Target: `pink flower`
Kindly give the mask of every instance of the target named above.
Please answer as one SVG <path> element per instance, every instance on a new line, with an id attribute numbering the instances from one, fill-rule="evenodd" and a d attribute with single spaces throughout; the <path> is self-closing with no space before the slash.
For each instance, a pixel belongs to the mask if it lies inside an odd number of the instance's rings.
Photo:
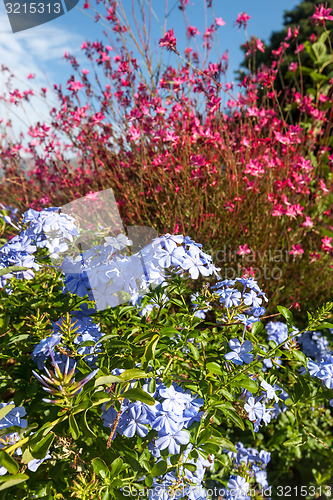
<path id="1" fill-rule="evenodd" d="M 312 15 L 311 20 L 313 20 L 316 25 L 321 24 L 325 25 L 325 21 L 333 21 L 333 16 L 329 14 L 332 10 L 331 8 L 327 8 L 327 2 L 324 7 L 324 4 L 320 4 L 319 6 L 315 6 L 315 13 Z"/>
<path id="2" fill-rule="evenodd" d="M 177 41 L 174 35 L 174 31 L 175 30 L 171 29 L 170 30 L 166 32 L 165 36 L 159 40 L 159 46 L 161 47 L 165 46 L 169 51 L 173 51 L 177 53 L 176 46 Z"/>
<path id="3" fill-rule="evenodd" d="M 27 79 L 31 79 L 35 77 L 36 76 L 32 73 L 30 73 L 27 77 Z"/>
<path id="4" fill-rule="evenodd" d="M 220 16 L 219 18 L 215 18 L 215 22 L 217 26 L 224 26 L 226 24 Z"/>
<path id="5" fill-rule="evenodd" d="M 325 236 L 321 241 L 322 242 L 321 249 L 324 250 L 325 253 L 329 253 L 333 252 L 332 241 L 332 237 Z"/>
<path id="6" fill-rule="evenodd" d="M 245 30 L 247 26 L 247 21 L 252 17 L 247 14 L 248 13 L 242 12 L 240 14 L 239 12 L 237 19 L 236 18 L 236 23 L 240 29 L 243 25 Z"/>
<path id="7" fill-rule="evenodd" d="M 295 258 L 297 255 L 301 255 L 305 252 L 304 251 L 299 243 L 296 245 L 292 245 L 292 250 L 290 252 L 291 255 L 294 255 Z"/>
<path id="8" fill-rule="evenodd" d="M 192 37 L 196 35 L 199 35 L 200 33 L 197 28 L 193 26 L 189 26 L 187 29 L 187 36 L 188 38 Z"/>
<path id="9" fill-rule="evenodd" d="M 321 189 L 325 194 L 329 192 L 328 188 L 327 188 L 325 183 L 321 178 L 320 181 L 320 185 Z"/>
<path id="10" fill-rule="evenodd" d="M 133 124 L 129 130 L 129 137 L 130 141 L 134 142 L 135 141 L 139 139 L 141 135 L 140 129 L 136 128 Z"/>
<path id="11" fill-rule="evenodd" d="M 291 72 L 296 72 L 297 68 L 298 68 L 298 64 L 294 62 L 291 62 L 288 68 Z"/>
<path id="12" fill-rule="evenodd" d="M 80 89 L 85 86 L 79 81 L 74 81 L 76 82 L 71 82 L 68 87 L 68 88 L 74 92 L 78 91 Z"/>
<path id="13" fill-rule="evenodd" d="M 315 225 L 314 224 L 310 217 L 308 216 L 306 216 L 305 220 L 302 224 L 303 227 L 307 227 L 311 228 Z"/>
<path id="14" fill-rule="evenodd" d="M 238 249 L 237 254 L 243 256 L 247 254 L 251 254 L 251 250 L 249 249 L 247 244 L 243 245 L 239 245 L 239 251 Z"/>
<path id="15" fill-rule="evenodd" d="M 304 49 L 304 44 L 303 43 L 299 44 L 299 46 L 295 49 L 294 53 L 296 54 L 302 52 Z"/>
<path id="16" fill-rule="evenodd" d="M 310 264 L 316 261 L 316 260 L 320 260 L 321 259 L 321 255 L 319 253 L 313 252 L 308 256 L 310 256 L 310 260 L 309 262 Z"/>
<path id="17" fill-rule="evenodd" d="M 257 49 L 264 53 L 265 51 L 264 46 L 262 41 L 258 38 L 256 41 Z"/>

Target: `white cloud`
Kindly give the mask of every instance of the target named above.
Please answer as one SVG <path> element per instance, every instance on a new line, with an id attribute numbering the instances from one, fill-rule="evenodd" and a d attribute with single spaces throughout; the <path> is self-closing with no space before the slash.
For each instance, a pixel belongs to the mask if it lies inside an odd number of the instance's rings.
<path id="1" fill-rule="evenodd" d="M 56 26 L 52 26 L 52 22 L 17 33 L 12 33 L 8 19 L 5 13 L 0 16 L 0 65 L 7 66 L 15 77 L 12 87 L 21 91 L 32 89 L 36 95 L 29 103 L 24 104 L 24 110 L 19 106 L 9 105 L 0 100 L 0 118 L 6 120 L 11 119 L 16 133 L 37 121 L 48 121 L 49 111 L 50 106 L 55 102 L 55 98 L 52 94 L 53 84 L 59 82 L 63 73 L 70 77 L 71 67 L 63 58 L 65 51 L 78 54 L 82 39 L 82 35 L 67 31 Z M 0 94 L 4 94 L 10 73 L 1 71 L 0 76 Z M 47 100 L 39 97 L 40 87 L 48 87 Z M 37 76 L 33 79 L 26 79 L 30 72 Z"/>

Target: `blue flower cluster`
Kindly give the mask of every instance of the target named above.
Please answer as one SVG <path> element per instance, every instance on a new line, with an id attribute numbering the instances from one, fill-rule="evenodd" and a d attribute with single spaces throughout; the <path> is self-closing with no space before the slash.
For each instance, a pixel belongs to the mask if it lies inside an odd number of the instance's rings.
<path id="1" fill-rule="evenodd" d="M 266 326 L 267 336 L 268 341 L 273 341 L 277 344 L 283 343 L 288 337 L 288 328 L 286 324 L 278 321 L 274 322 L 270 321 Z M 295 327 L 293 327 L 293 336 L 295 333 L 295 339 L 301 335 L 296 335 L 299 330 Z M 284 343 L 284 347 L 288 349 L 290 348 L 289 341 Z"/>
<path id="2" fill-rule="evenodd" d="M 243 408 L 247 411 L 249 420 L 254 423 L 254 432 L 258 432 L 262 423 L 268 424 L 272 419 L 277 417 L 282 411 L 285 411 L 286 407 L 283 402 L 284 400 L 288 398 L 288 394 L 275 384 L 273 386 L 262 379 L 261 386 L 263 390 L 262 393 L 255 398 L 249 391 L 246 391 L 246 402 Z M 282 400 L 282 410 L 278 403 Z M 277 391 L 279 391 L 279 395 L 277 395 Z M 274 400 L 274 403 L 270 402 Z M 269 407 L 266 407 L 268 403 Z"/>
<path id="3" fill-rule="evenodd" d="M 249 494 L 250 485 L 245 478 L 239 475 L 238 472 L 244 473 L 244 465 L 246 468 L 246 474 L 255 479 L 257 485 L 260 485 L 261 489 L 266 489 L 269 485 L 267 479 L 267 473 L 266 468 L 271 458 L 271 453 L 263 450 L 259 451 L 254 448 L 247 448 L 239 441 L 236 446 L 238 452 L 227 451 L 227 453 L 232 460 L 232 466 L 235 473 L 230 476 L 225 493 L 225 498 L 229 500 L 246 500 L 251 498 Z M 253 489 L 255 485 L 251 484 L 251 489 Z"/>
<path id="4" fill-rule="evenodd" d="M 245 362 L 247 364 L 253 362 L 253 354 L 249 352 L 253 349 L 253 343 L 247 340 L 242 343 L 236 338 L 229 341 L 229 346 L 232 350 L 232 351 L 224 355 L 225 359 L 231 361 L 237 365 L 241 365 Z"/>
<path id="5" fill-rule="evenodd" d="M 212 307 L 209 303 L 205 303 L 206 307 L 202 307 L 202 303 L 199 304 L 198 300 L 199 292 L 197 292 L 191 295 L 191 302 L 193 306 L 194 314 L 194 316 L 199 318 L 201 319 L 205 319 L 206 317 L 206 313 L 212 309 Z"/>
<path id="6" fill-rule="evenodd" d="M 323 335 L 319 332 L 304 332 L 298 340 L 297 340 L 301 347 L 305 355 L 315 359 L 316 361 L 320 361 L 324 359 L 332 353 L 332 351 L 330 348 L 328 339 Z"/>
<path id="7" fill-rule="evenodd" d="M 0 250 L 0 270 L 12 266 L 19 266 L 28 268 L 23 272 L 8 273 L 0 278 L 0 287 L 6 286 L 8 280 L 14 276 L 18 279 L 31 279 L 34 275 L 34 270 L 38 271 L 40 267 L 35 260 L 35 254 L 38 248 L 47 248 L 52 258 L 57 258 L 60 252 L 64 252 L 68 250 L 68 243 L 73 241 L 74 236 L 78 236 L 79 232 L 75 225 L 75 220 L 68 215 L 59 213 L 59 209 L 55 207 L 45 209 L 40 212 L 30 209 L 24 213 L 21 223 L 18 228 L 20 232 L 4 245 Z M 7 291 L 10 293 L 10 287 Z"/>
<path id="8" fill-rule="evenodd" d="M 237 278 L 235 279 L 227 279 L 219 282 L 212 288 L 219 297 L 220 303 L 224 305 L 227 309 L 234 308 L 239 308 L 241 312 L 235 315 L 235 319 L 243 323 L 245 328 L 252 325 L 255 322 L 260 321 L 259 317 L 263 315 L 266 311 L 262 304 L 263 299 L 267 302 L 268 300 L 264 292 L 260 288 L 257 282 L 252 278 Z M 235 286 L 237 285 L 241 286 L 241 291 Z"/>
<path id="9" fill-rule="evenodd" d="M 315 362 L 311 360 L 308 360 L 307 365 L 307 369 L 311 377 L 316 377 L 320 379 L 325 386 L 329 389 L 333 389 L 333 355 L 328 355 L 323 359 L 319 362 Z"/>
<path id="10" fill-rule="evenodd" d="M 203 413 L 200 408 L 204 403 L 203 399 L 197 398 L 188 391 L 184 392 L 182 388 L 173 382 L 169 388 L 162 383 L 158 383 L 154 394 L 151 394 L 157 402 L 151 406 L 141 402 L 131 402 L 126 399 L 122 402 L 120 417 L 113 406 L 107 407 L 104 403 L 102 417 L 104 424 L 114 432 L 113 439 L 115 439 L 116 433 L 129 438 L 136 436 L 145 437 L 151 429 L 156 431 L 156 435 L 148 446 L 150 453 L 158 460 L 162 460 L 161 451 L 167 449 L 171 456 L 180 453 L 182 444 L 187 447 L 183 452 L 183 462 L 196 464 L 196 471 L 192 472 L 182 467 L 177 478 L 174 472 L 168 473 L 162 478 L 155 478 L 153 487 L 149 497 L 153 500 L 163 498 L 167 500 L 174 498 L 171 493 L 173 488 L 184 488 L 189 482 L 201 486 L 206 468 L 212 467 L 213 459 L 209 462 L 200 456 L 195 461 L 187 458 L 192 448 L 190 441 L 190 436 L 187 430 L 193 422 L 201 420 Z M 188 493 L 190 498 L 194 500 L 200 499 L 191 487 Z M 149 380 L 142 388 L 148 393 Z M 120 374 L 119 370 L 115 370 L 113 374 Z"/>
<path id="11" fill-rule="evenodd" d="M 189 455 L 192 449 L 192 445 L 190 443 L 182 454 L 181 458 L 183 463 L 190 464 L 195 466 L 195 471 L 191 471 L 187 468 L 181 466 L 178 471 L 177 475 L 175 471 L 170 472 L 159 478 L 154 478 L 153 486 L 149 490 L 149 500 L 173 500 L 176 498 L 188 498 L 188 500 L 203 500 L 207 498 L 206 491 L 202 484 L 206 471 L 212 469 L 214 462 L 214 456 L 210 455 L 206 460 L 199 453 L 197 459 L 189 458 Z M 170 459 L 168 458 L 168 464 L 171 465 Z"/>
<path id="12" fill-rule="evenodd" d="M 158 383 L 154 394 L 150 394 L 158 401 L 152 406 L 139 402 L 133 403 L 125 399 L 122 404 L 120 417 L 117 421 L 117 425 L 116 430 L 118 434 L 128 437 L 132 437 L 136 434 L 142 437 L 146 436 L 151 428 L 157 432 L 157 437 L 151 445 L 150 449 L 152 453 L 156 458 L 160 458 L 160 450 L 168 449 L 170 454 L 176 454 L 180 452 L 180 445 L 189 444 L 189 435 L 186 429 L 195 421 L 200 421 L 203 413 L 199 410 L 205 401 L 198 399 L 192 396 L 190 391 L 184 392 L 178 385 L 174 383 L 168 388 L 162 383 Z M 112 428 L 117 416 L 117 412 L 112 406 L 107 409 L 104 404 L 102 417 L 104 421 L 104 425 Z M 148 383 L 142 387 L 148 393 Z"/>
<path id="13" fill-rule="evenodd" d="M 10 406 L 14 406 L 10 410 L 0 421 L 0 430 L 8 427 L 17 426 L 23 428 L 27 428 L 27 421 L 22 417 L 26 415 L 26 410 L 22 407 L 15 407 L 13 401 L 8 403 L 0 403 L 0 411 L 4 408 Z M 16 443 L 20 440 L 19 434 L 16 432 L 0 436 L 0 449 L 10 446 Z M 28 462 L 27 466 L 30 471 L 35 472 L 41 463 L 45 460 L 51 458 L 51 455 L 47 454 L 43 459 L 33 459 Z M 0 476 L 7 474 L 7 469 L 0 465 Z M 19 447 L 14 451 L 17 456 L 22 456 L 22 451 Z"/>
<path id="14" fill-rule="evenodd" d="M 218 269 L 214 265 L 210 256 L 201 250 L 201 246 L 189 238 L 182 235 L 175 236 L 168 234 L 154 239 L 152 243 L 147 245 L 138 252 L 130 256 L 123 253 L 124 248 L 133 243 L 121 234 L 116 237 L 107 237 L 103 245 L 97 245 L 93 248 L 85 251 L 74 259 L 67 256 L 61 267 L 65 275 L 65 290 L 83 297 L 88 294 L 89 299 L 95 299 L 97 309 L 102 310 L 130 300 L 140 302 L 140 296 L 146 292 L 150 286 L 155 286 L 163 283 L 166 278 L 166 269 L 171 269 L 181 274 L 189 273 L 192 279 L 198 278 L 200 274 L 206 276 L 217 274 Z"/>
<path id="15" fill-rule="evenodd" d="M 81 304 L 80 310 L 72 311 L 71 326 L 73 332 L 75 333 L 74 344 L 79 345 L 89 341 L 90 342 L 94 342 L 94 345 L 85 345 L 78 348 L 77 353 L 81 356 L 83 356 L 85 361 L 89 366 L 93 365 L 96 359 L 96 354 L 101 351 L 98 343 L 104 333 L 100 331 L 100 326 L 92 321 L 94 320 L 88 315 L 96 311 L 93 309 L 89 309 L 87 304 Z M 64 319 L 62 318 L 57 322 L 53 323 L 53 328 L 54 330 L 52 335 L 42 340 L 33 350 L 32 357 L 36 363 L 39 369 L 43 368 L 46 360 L 50 355 L 50 351 L 62 341 L 62 328 Z M 58 353 L 55 357 L 56 361 L 61 365 L 63 361 Z M 66 348 L 65 344 L 63 347 Z"/>

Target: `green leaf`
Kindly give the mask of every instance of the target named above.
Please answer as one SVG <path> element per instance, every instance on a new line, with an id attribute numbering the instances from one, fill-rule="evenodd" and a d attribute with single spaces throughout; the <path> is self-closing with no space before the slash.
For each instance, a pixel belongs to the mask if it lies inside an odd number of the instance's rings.
<path id="1" fill-rule="evenodd" d="M 145 478 L 145 483 L 148 488 L 151 488 L 153 484 L 154 481 L 152 475 L 147 475 Z"/>
<path id="2" fill-rule="evenodd" d="M 316 41 L 318 42 L 312 44 L 312 48 L 315 54 L 316 58 L 318 62 L 321 62 L 326 55 L 327 53 L 327 49 L 325 44 L 319 41 Z"/>
<path id="3" fill-rule="evenodd" d="M 92 466 L 94 471 L 96 475 L 98 475 L 103 479 L 109 478 L 110 474 L 110 472 L 107 466 L 103 460 L 99 458 L 94 458 L 92 461 Z"/>
<path id="4" fill-rule="evenodd" d="M 194 464 L 190 463 L 185 463 L 184 462 L 183 467 L 191 471 L 192 472 L 196 472 L 197 468 L 198 467 Z"/>
<path id="5" fill-rule="evenodd" d="M 9 404 L 0 409 L 0 422 L 14 407 L 15 409 L 15 404 Z"/>
<path id="6" fill-rule="evenodd" d="M 83 412 L 81 416 L 80 425 L 80 426 L 82 433 L 88 437 L 97 437 L 96 435 L 91 429 L 88 424 L 87 419 L 87 413 L 89 409 L 89 408 Z"/>
<path id="7" fill-rule="evenodd" d="M 254 323 L 253 324 L 251 328 L 251 334 L 254 336 L 258 335 L 263 329 L 264 328 L 264 324 L 259 321 L 258 321 Z"/>
<path id="8" fill-rule="evenodd" d="M 200 359 L 200 355 L 199 351 L 195 345 L 193 343 L 189 342 L 187 343 L 188 347 L 191 352 L 192 356 L 193 356 L 194 360 L 198 361 Z"/>
<path id="9" fill-rule="evenodd" d="M 304 435 L 299 435 L 299 436 L 289 439 L 284 442 L 283 441 L 283 445 L 287 447 L 290 446 L 296 447 L 302 445 L 300 444 L 304 444 Z"/>
<path id="10" fill-rule="evenodd" d="M 257 392 L 258 390 L 258 385 L 255 381 L 248 377 L 244 376 L 240 377 L 239 377 L 230 383 L 231 386 L 235 386 L 240 387 L 249 391 L 253 394 Z"/>
<path id="11" fill-rule="evenodd" d="M 233 410 L 232 410 L 225 408 L 221 408 L 221 411 L 228 417 L 239 427 L 243 430 L 244 430 L 244 424 L 242 420 L 237 413 Z"/>
<path id="12" fill-rule="evenodd" d="M 317 71 L 312 71 L 310 74 L 310 76 L 314 82 L 318 82 L 328 80 L 327 76 L 322 74 Z"/>
<path id="13" fill-rule="evenodd" d="M 118 457 L 118 458 L 114 460 L 111 464 L 110 469 L 110 477 L 111 479 L 119 475 L 119 473 L 121 470 L 124 462 L 123 462 L 122 458 Z"/>
<path id="14" fill-rule="evenodd" d="M 331 329 L 333 328 L 333 324 L 328 322 L 322 322 L 324 323 L 320 323 L 320 326 L 319 324 L 318 329 Z"/>
<path id="15" fill-rule="evenodd" d="M 221 448 L 230 450 L 236 453 L 237 453 L 237 450 L 235 446 L 232 442 L 225 438 L 221 436 L 213 436 L 211 442 L 212 440 L 212 443 L 219 445 Z"/>
<path id="16" fill-rule="evenodd" d="M 34 459 L 33 455 L 30 452 L 29 448 L 26 448 L 23 453 L 21 459 L 21 463 L 27 464 L 32 460 Z"/>
<path id="17" fill-rule="evenodd" d="M 293 350 L 295 351 L 292 351 L 293 356 L 299 361 L 305 365 L 306 365 L 307 361 L 307 359 L 304 353 L 298 350 Z"/>
<path id="18" fill-rule="evenodd" d="M 170 337 L 170 334 L 174 339 L 174 336 L 179 334 L 179 330 L 176 329 L 172 327 L 165 327 L 167 328 L 163 328 L 160 332 L 160 337 L 166 336 Z"/>
<path id="19" fill-rule="evenodd" d="M 18 272 L 27 270 L 30 268 L 18 266 L 11 266 L 0 270 L 0 277 L 4 275 L 9 274 L 14 272 Z"/>
<path id="20" fill-rule="evenodd" d="M 70 413 L 69 418 L 69 425 L 72 436 L 74 440 L 76 440 L 78 439 L 80 435 L 80 431 L 74 415 Z"/>
<path id="21" fill-rule="evenodd" d="M 39 459 L 41 459 L 45 457 L 55 437 L 55 436 L 54 432 L 50 432 L 42 439 L 32 448 L 30 448 L 30 451 L 34 458 Z"/>
<path id="22" fill-rule="evenodd" d="M 152 338 L 150 342 L 146 346 L 144 354 L 141 359 L 141 365 L 144 371 L 145 370 L 146 370 L 150 361 L 155 358 L 155 352 L 157 344 L 160 338 L 158 334 L 157 334 L 152 337 Z"/>
<path id="23" fill-rule="evenodd" d="M 151 475 L 154 477 L 156 477 L 161 476 L 165 474 L 167 470 L 167 463 L 163 460 L 158 461 L 153 467 L 151 471 Z"/>
<path id="24" fill-rule="evenodd" d="M 142 389 L 140 388 L 133 388 L 135 389 L 130 389 L 122 394 L 121 396 L 128 399 L 132 401 L 136 401 L 138 400 L 146 404 L 150 405 L 154 405 L 155 403 L 155 399 Z"/>
<path id="25" fill-rule="evenodd" d="M 2 491 L 13 486 L 16 486 L 21 483 L 29 479 L 29 476 L 25 474 L 15 474 L 17 475 L 4 476 L 0 477 L 0 491 Z"/>
<path id="26" fill-rule="evenodd" d="M 151 378 L 151 380 L 150 380 L 148 388 L 149 392 L 155 394 L 156 390 L 156 380 L 155 378 Z"/>
<path id="27" fill-rule="evenodd" d="M 306 40 L 304 44 L 304 47 L 313 61 L 316 62 L 317 60 L 316 55 L 312 47 L 312 46 L 308 40 Z"/>
<path id="28" fill-rule="evenodd" d="M 215 362 L 210 362 L 208 363 L 207 363 L 206 367 L 209 372 L 219 375 L 222 375 L 223 373 L 219 364 Z"/>
<path id="29" fill-rule="evenodd" d="M 207 428 L 200 432 L 200 433 L 197 437 L 197 444 L 200 445 L 204 444 L 209 441 L 210 438 L 212 433 L 211 429 Z"/>
<path id="30" fill-rule="evenodd" d="M 16 474 L 19 470 L 19 466 L 17 462 L 7 453 L 3 450 L 0 450 L 0 465 L 6 468 L 9 473 L 12 474 Z"/>
<path id="31" fill-rule="evenodd" d="M 122 381 L 127 381 L 145 378 L 149 378 L 150 376 L 149 374 L 139 369 L 130 369 L 125 371 L 119 375 L 119 377 L 121 380 Z"/>
<path id="32" fill-rule="evenodd" d="M 220 448 L 219 446 L 214 444 L 210 442 L 200 446 L 200 449 L 202 449 L 206 452 L 210 454 L 216 454 L 220 452 Z"/>
<path id="33" fill-rule="evenodd" d="M 233 395 L 229 392 L 223 387 L 219 389 L 219 391 L 228 401 L 232 402 L 234 399 Z"/>
<path id="34" fill-rule="evenodd" d="M 110 385 L 114 383 L 119 383 L 124 381 L 119 378 L 119 377 L 111 375 L 105 375 L 107 376 L 98 377 L 95 382 L 95 387 L 97 387 L 103 385 Z"/>
<path id="35" fill-rule="evenodd" d="M 293 316 L 290 310 L 283 306 L 277 306 L 278 311 L 283 315 L 287 322 L 288 326 L 293 324 Z"/>

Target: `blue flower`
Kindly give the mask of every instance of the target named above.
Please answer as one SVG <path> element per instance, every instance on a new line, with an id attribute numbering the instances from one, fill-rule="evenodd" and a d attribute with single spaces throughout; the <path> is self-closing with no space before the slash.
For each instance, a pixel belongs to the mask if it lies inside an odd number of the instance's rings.
<path id="1" fill-rule="evenodd" d="M 224 304 L 227 308 L 236 307 L 241 304 L 241 294 L 238 290 L 231 288 L 225 288 L 221 290 L 219 290 L 215 293 L 220 296 L 220 303 Z"/>
<path id="2" fill-rule="evenodd" d="M 250 290 L 250 292 L 249 293 L 245 293 L 243 296 L 244 303 L 249 306 L 253 305 L 254 308 L 260 308 L 262 301 L 262 299 L 258 297 L 254 290 Z"/>
<path id="3" fill-rule="evenodd" d="M 235 319 L 239 320 L 244 326 L 250 326 L 254 323 L 260 321 L 259 318 L 252 316 L 248 316 L 244 314 L 237 314 L 235 317 Z"/>
<path id="4" fill-rule="evenodd" d="M 61 342 L 61 334 L 54 333 L 50 336 L 46 338 L 41 340 L 39 344 L 35 347 L 31 356 L 36 363 L 39 369 L 43 369 L 45 361 L 50 355 L 50 350 Z"/>
<path id="5" fill-rule="evenodd" d="M 250 354 L 250 352 L 253 348 L 253 343 L 247 340 L 241 344 L 239 340 L 235 338 L 229 341 L 229 347 L 233 350 L 223 356 L 227 359 L 238 365 L 242 365 L 244 361 L 244 363 L 251 363 L 253 360 L 253 354 Z"/>
<path id="6" fill-rule="evenodd" d="M 164 411 L 168 412 L 172 412 L 178 415 L 182 414 L 185 407 L 186 397 L 185 399 L 183 393 L 176 391 L 173 385 L 168 388 L 159 390 L 160 396 L 165 399 L 162 403 L 162 407 Z"/>
<path id="7" fill-rule="evenodd" d="M 27 421 L 22 418 L 26 414 L 26 410 L 22 407 L 13 407 L 0 421 L 0 430 L 7 427 L 16 426 L 23 428 L 27 427 Z M 7 403 L 0 403 L 0 410 L 9 405 L 14 405 L 14 401 Z"/>
<path id="8" fill-rule="evenodd" d="M 157 404 L 157 409 L 158 411 L 155 419 L 151 424 L 153 429 L 157 431 L 163 435 L 177 431 L 183 427 L 182 422 L 179 416 L 175 415 L 171 412 L 163 411 L 161 404 Z"/>
<path id="9" fill-rule="evenodd" d="M 247 494 L 249 489 L 249 484 L 246 480 L 246 479 L 238 475 L 234 475 L 232 476 L 231 476 L 227 485 L 230 491 L 231 497 L 232 498 L 236 500 L 240 500 L 249 498 Z"/>
<path id="10" fill-rule="evenodd" d="M 160 450 L 167 448 L 170 454 L 174 455 L 180 453 L 180 445 L 184 445 L 189 443 L 190 438 L 188 432 L 184 430 L 180 430 L 172 433 L 160 436 L 155 442 L 155 446 Z"/>
<path id="11" fill-rule="evenodd" d="M 248 398 L 247 402 L 244 406 L 244 408 L 248 413 L 249 420 L 254 421 L 258 419 L 261 420 L 263 417 L 265 408 L 263 404 L 259 402 L 256 402 L 254 398 L 252 396 Z"/>
<path id="12" fill-rule="evenodd" d="M 264 380 L 261 383 L 261 385 L 266 392 L 266 398 L 269 399 L 274 399 L 276 403 L 280 400 L 279 399 L 273 386 L 272 386 Z"/>
<path id="13" fill-rule="evenodd" d="M 146 415 L 142 413 L 142 409 L 137 406 L 132 406 L 122 414 L 117 427 L 117 431 L 121 434 L 125 436 L 130 438 L 137 434 L 141 437 L 145 437 L 149 431 L 147 426 L 150 422 Z"/>

